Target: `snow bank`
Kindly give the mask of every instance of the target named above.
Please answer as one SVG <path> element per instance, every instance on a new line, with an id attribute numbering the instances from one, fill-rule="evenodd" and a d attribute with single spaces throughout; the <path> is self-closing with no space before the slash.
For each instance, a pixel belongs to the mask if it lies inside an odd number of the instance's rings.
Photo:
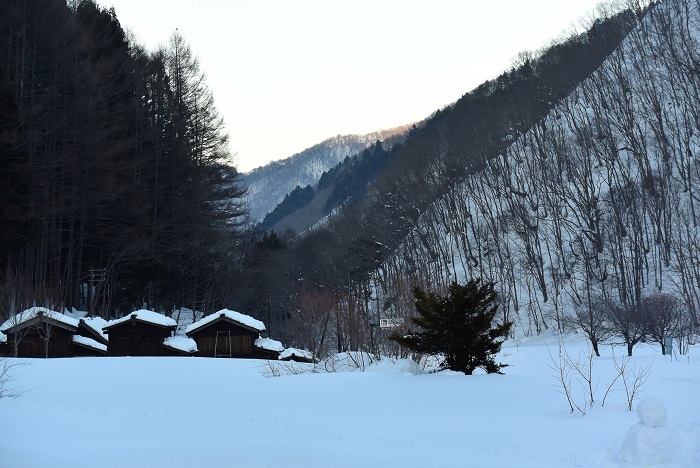
<path id="1" fill-rule="evenodd" d="M 375 363 L 366 368 L 366 371 L 371 372 L 378 372 L 399 374 L 406 375 L 422 375 L 424 372 L 416 362 L 410 359 L 400 359 L 396 360 L 388 359 L 383 359 Z"/>
<path id="2" fill-rule="evenodd" d="M 284 351 L 284 347 L 281 342 L 270 338 L 261 338 L 261 337 L 255 340 L 254 345 L 255 346 L 262 349 L 278 352 Z"/>
<path id="3" fill-rule="evenodd" d="M 121 318 L 109 321 L 103 328 L 109 328 L 122 323 L 130 321 L 132 316 L 141 322 L 145 322 L 166 327 L 176 327 L 177 325 L 176 321 L 163 315 L 152 311 L 144 310 L 138 310 Z"/>
<path id="4" fill-rule="evenodd" d="M 222 309 L 188 326 L 185 333 L 188 334 L 222 317 L 225 317 L 260 332 L 265 330 L 265 325 L 260 321 L 244 314 L 226 309 Z"/>

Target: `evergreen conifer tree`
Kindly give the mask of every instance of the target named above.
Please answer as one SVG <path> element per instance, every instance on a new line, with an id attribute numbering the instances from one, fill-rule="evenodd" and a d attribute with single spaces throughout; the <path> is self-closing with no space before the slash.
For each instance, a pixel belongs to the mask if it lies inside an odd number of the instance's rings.
<path id="1" fill-rule="evenodd" d="M 449 287 L 448 295 L 444 297 L 431 293 L 427 293 L 417 286 L 413 290 L 416 310 L 420 316 L 411 319 L 422 330 L 415 332 L 410 330 L 404 335 L 393 334 L 390 339 L 405 347 L 417 352 L 436 355 L 442 355 L 444 359 L 442 367 L 470 375 L 478 368 L 482 368 L 488 373 L 501 373 L 500 369 L 508 365 L 495 362 L 494 355 L 500 351 L 502 340 L 509 332 L 513 322 L 497 325 L 492 325 L 499 305 L 495 303 L 497 296 L 493 283 L 482 283 L 480 279 L 472 279 L 464 285 L 453 282 Z"/>

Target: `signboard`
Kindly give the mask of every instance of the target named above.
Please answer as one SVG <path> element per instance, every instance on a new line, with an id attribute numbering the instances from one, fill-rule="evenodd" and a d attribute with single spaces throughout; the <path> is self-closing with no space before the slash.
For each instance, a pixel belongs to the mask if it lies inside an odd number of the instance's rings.
<path id="1" fill-rule="evenodd" d="M 404 319 L 402 318 L 383 318 L 385 319 L 380 319 L 380 328 L 383 329 L 396 329 L 404 325 Z"/>
<path id="2" fill-rule="evenodd" d="M 663 340 L 663 350 L 665 355 L 671 355 L 672 353 L 672 341 L 673 341 L 672 337 L 664 337 Z"/>

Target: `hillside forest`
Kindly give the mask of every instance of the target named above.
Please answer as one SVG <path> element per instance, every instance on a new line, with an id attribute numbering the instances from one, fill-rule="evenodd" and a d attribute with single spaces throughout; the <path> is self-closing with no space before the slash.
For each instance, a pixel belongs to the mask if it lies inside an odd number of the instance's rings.
<path id="1" fill-rule="evenodd" d="M 612 338 L 626 343 L 630 355 L 637 343 L 674 336 L 683 352 L 696 337 L 700 307 L 700 204 L 700 1 L 626 2 L 624 7 L 601 7 L 585 30 L 556 40 L 537 51 L 520 53 L 512 67 L 419 122 L 375 139 L 336 139 L 345 149 L 331 148 L 338 163 L 321 171 L 316 165 L 301 185 L 257 182 L 249 195 L 231 161 L 227 133 L 194 52 L 176 30 L 165 47 L 149 52 L 126 34 L 115 13 L 90 1 L 10 0 L 0 20 L 0 300 L 2 319 L 36 303 L 57 310 L 81 309 L 108 319 L 142 307 L 169 315 L 185 307 L 203 315 L 225 306 L 263 320 L 270 334 L 288 345 L 310 350 L 317 357 L 350 350 L 405 357 L 407 353 L 387 336 L 404 331 L 415 314 L 413 288 L 444 294 L 453 283 L 478 278 L 494 283 L 498 294 L 497 324 L 514 323 L 510 334 L 529 336 L 548 330 L 583 332 L 593 346 Z M 274 193 L 276 206 L 263 199 L 266 188 Z M 256 217 L 248 216 L 247 203 L 254 198 Z"/>

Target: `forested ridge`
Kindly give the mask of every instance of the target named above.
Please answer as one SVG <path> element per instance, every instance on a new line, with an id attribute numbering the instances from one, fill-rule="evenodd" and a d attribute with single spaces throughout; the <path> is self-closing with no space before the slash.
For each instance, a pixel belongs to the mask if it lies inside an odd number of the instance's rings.
<path id="1" fill-rule="evenodd" d="M 697 37 L 700 30 L 700 5 L 695 1 L 661 2 L 639 17 L 639 23 L 605 62 L 542 119 L 478 172 L 455 184 L 425 212 L 382 269 L 386 280 L 395 275 L 408 275 L 411 280 L 437 289 L 457 278 L 479 276 L 498 282 L 502 297 L 502 320 L 516 320 L 525 333 L 538 333 L 549 327 L 561 330 L 571 326 L 593 335 L 613 334 L 631 346 L 646 339 L 661 342 L 661 335 L 673 335 L 684 348 L 698 323 L 700 272 L 698 268 L 697 163 L 700 96 Z M 666 314 L 659 332 L 658 314 Z"/>
<path id="2" fill-rule="evenodd" d="M 268 321 L 283 327 L 293 326 L 308 330 L 314 320 L 301 317 L 317 295 L 323 301 L 328 296 L 335 297 L 338 311 L 321 316 L 322 330 L 333 330 L 334 344 L 340 349 L 366 346 L 374 349 L 387 343 L 376 328 L 380 318 L 410 315 L 412 311 L 411 287 L 417 285 L 440 291 L 450 282 L 444 278 L 463 279 L 452 274 L 452 247 L 441 248 L 441 238 L 427 236 L 426 232 L 442 232 L 443 219 L 427 221 L 424 215 L 436 201 L 451 193 L 472 174 L 483 172 L 490 162 L 503 153 L 601 65 L 648 11 L 641 9 L 603 14 L 590 24 L 587 31 L 557 41 L 535 53 L 523 53 L 511 69 L 467 93 L 458 101 L 433 115 L 404 142 L 389 149 L 379 171 L 363 191 L 363 195 L 330 216 L 327 220 L 289 243 L 284 237 L 271 248 L 265 241 L 258 244 L 251 258 L 257 258 L 246 271 L 253 278 L 271 278 L 263 282 L 242 281 L 243 289 L 236 299 L 242 309 L 254 303 L 261 304 Z M 413 258 L 424 254 L 424 249 L 431 260 L 429 264 L 415 262 Z M 416 254 L 403 262 L 399 256 L 412 249 Z M 407 237 L 418 236 L 418 244 L 407 244 Z M 462 198 L 454 203 L 467 203 Z"/>
<path id="3" fill-rule="evenodd" d="M 260 221 L 278 205 L 297 186 L 304 187 L 308 185 L 315 186 L 324 172 L 331 170 L 344 160 L 357 154 L 378 141 L 384 142 L 390 146 L 403 139 L 410 129 L 412 125 L 405 125 L 395 128 L 378 131 L 363 135 L 339 135 L 332 137 L 283 160 L 271 162 L 242 175 L 241 180 L 247 191 L 247 198 L 251 219 L 255 221 Z"/>
<path id="4" fill-rule="evenodd" d="M 231 166 L 227 137 L 196 57 L 178 31 L 174 33 L 165 47 L 149 52 L 126 36 L 114 11 L 102 8 L 92 1 L 32 0 L 3 2 L 0 24 L 0 273 L 2 312 L 6 316 L 36 303 L 58 310 L 80 308 L 110 316 L 143 306 L 165 311 L 181 306 L 212 306 L 224 299 L 221 292 L 236 264 L 239 225 L 245 212 L 235 167 Z"/>

